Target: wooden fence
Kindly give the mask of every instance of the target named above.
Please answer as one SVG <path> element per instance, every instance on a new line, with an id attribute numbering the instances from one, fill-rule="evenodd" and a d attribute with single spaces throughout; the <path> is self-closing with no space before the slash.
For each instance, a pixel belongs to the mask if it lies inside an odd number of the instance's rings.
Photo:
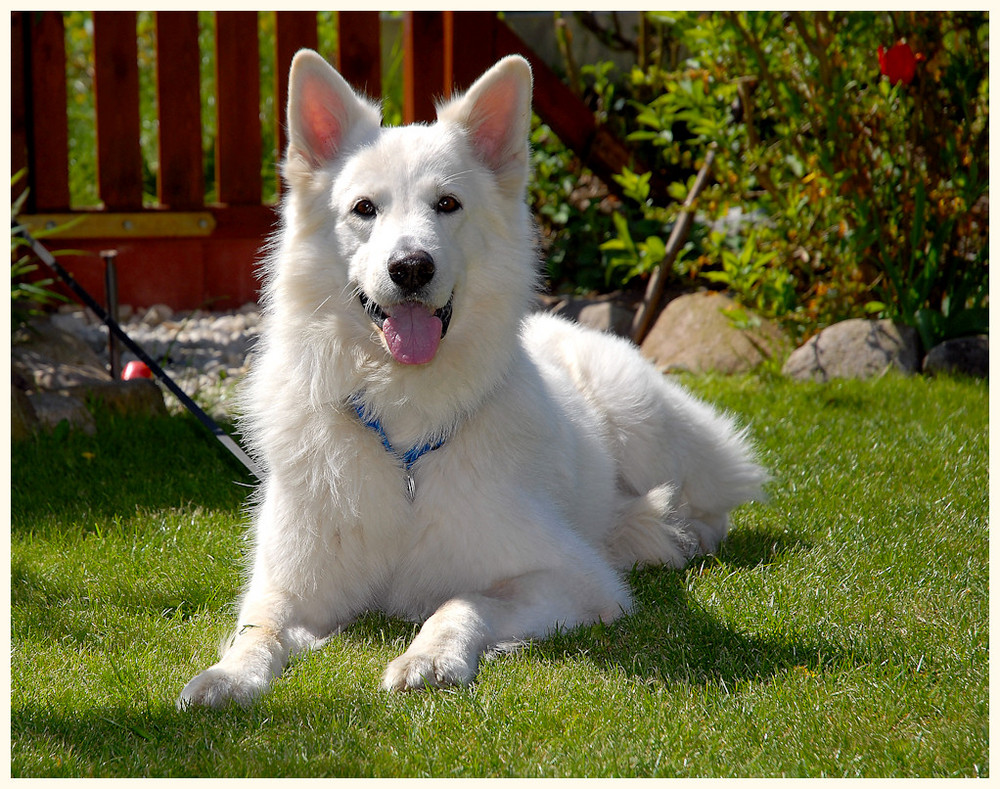
<path id="1" fill-rule="evenodd" d="M 156 12 L 156 97 L 159 133 L 156 205 L 143 205 L 143 162 L 140 148 L 139 75 L 135 12 L 93 12 L 94 87 L 96 115 L 98 208 L 75 209 L 70 205 L 65 32 L 61 12 L 12 12 L 12 172 L 26 168 L 29 195 L 21 221 L 33 230 L 58 227 L 73 219 L 71 227 L 46 239 L 49 247 L 83 251 L 60 259 L 96 298 L 103 294 L 103 268 L 98 251 L 116 249 L 120 303 L 139 307 L 163 302 L 177 309 L 234 307 L 256 298 L 258 285 L 253 274 L 260 245 L 275 225 L 275 208 L 262 200 L 258 12 L 216 12 L 214 16 L 216 85 L 215 200 L 207 203 L 204 192 L 198 12 Z M 625 148 L 596 123 L 592 113 L 493 12 L 406 12 L 403 21 L 404 122 L 434 119 L 433 100 L 464 87 L 502 55 L 520 52 L 532 62 L 535 74 L 535 110 L 606 181 L 628 161 Z M 338 52 L 324 52 L 350 82 L 376 97 L 382 85 L 379 12 L 338 12 Z M 287 94 L 287 74 L 293 54 L 301 47 L 318 48 L 316 12 L 276 12 L 276 141 L 280 152 L 286 144 L 282 113 Z"/>

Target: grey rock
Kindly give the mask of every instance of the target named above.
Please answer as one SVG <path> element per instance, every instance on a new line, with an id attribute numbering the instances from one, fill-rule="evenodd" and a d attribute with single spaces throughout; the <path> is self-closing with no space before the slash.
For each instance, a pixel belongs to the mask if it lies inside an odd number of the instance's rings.
<path id="1" fill-rule="evenodd" d="M 947 340 L 932 348 L 925 357 L 923 363 L 924 372 L 932 375 L 950 373 L 957 373 L 980 378 L 988 378 L 989 360 L 988 335 L 978 335 Z"/>
<path id="2" fill-rule="evenodd" d="M 836 378 L 849 378 L 864 379 L 882 375 L 892 368 L 904 374 L 912 374 L 918 371 L 918 337 L 915 329 L 887 320 L 850 319 L 827 327 L 793 352 L 784 365 L 782 372 L 789 377 L 801 380 L 827 381 Z"/>
<path id="3" fill-rule="evenodd" d="M 80 336 L 57 326 L 51 321 L 40 321 L 16 333 L 12 343 L 12 379 L 20 382 L 28 393 L 12 386 L 12 429 L 17 436 L 25 437 L 38 428 L 53 428 L 64 420 L 74 427 L 90 434 L 96 431 L 94 419 L 87 407 L 88 402 L 101 401 L 114 411 L 125 414 L 166 414 L 163 396 L 158 386 L 149 380 L 117 381 L 111 379 L 103 362 Z M 61 315 L 60 325 L 66 326 L 67 315 Z"/>
<path id="4" fill-rule="evenodd" d="M 210 313 L 201 311 L 189 312 L 173 312 L 164 304 L 133 312 L 132 318 L 122 322 L 122 328 L 188 395 L 196 399 L 214 416 L 221 419 L 232 416 L 233 400 L 231 392 L 246 371 L 246 357 L 258 334 L 259 310 L 255 304 L 249 302 L 237 311 Z M 94 325 L 90 314 L 85 309 L 67 309 L 60 322 L 63 326 L 95 347 L 103 362 L 107 359 L 107 328 L 100 324 Z M 165 389 L 163 395 L 169 411 L 179 412 L 184 409 L 179 400 Z M 121 345 L 121 366 L 136 359 L 136 355 Z"/>
<path id="5" fill-rule="evenodd" d="M 630 334 L 633 311 L 612 297 L 588 298 L 571 297 L 562 299 L 551 308 L 552 313 L 575 320 L 581 324 L 598 330 L 626 337 Z"/>
<path id="6" fill-rule="evenodd" d="M 154 304 L 147 309 L 142 317 L 141 322 L 148 326 L 158 326 L 173 316 L 173 311 L 167 304 Z"/>
<path id="7" fill-rule="evenodd" d="M 687 371 L 697 373 L 713 371 L 729 374 L 750 371 L 772 357 L 781 357 L 790 350 L 790 342 L 776 325 L 765 319 L 750 314 L 749 328 L 737 328 L 729 317 L 740 307 L 727 295 L 711 292 L 701 292 L 681 296 L 669 302 L 658 317 L 641 345 L 641 353 L 666 372 Z"/>
<path id="8" fill-rule="evenodd" d="M 40 426 L 51 429 L 56 427 L 62 421 L 67 421 L 71 427 L 92 435 L 96 433 L 96 424 L 83 399 L 77 396 L 62 392 L 39 392 L 28 396 L 37 415 Z"/>
<path id="9" fill-rule="evenodd" d="M 154 381 L 147 379 L 135 379 L 127 381 L 114 381 L 96 382 L 67 389 L 60 393 L 86 400 L 101 402 L 112 411 L 124 415 L 136 414 L 163 415 L 167 413 L 162 393 L 159 387 Z"/>
<path id="10" fill-rule="evenodd" d="M 41 321 L 19 330 L 13 338 L 11 351 L 12 361 L 12 372 L 19 375 L 35 389 L 52 390 L 96 380 L 109 380 L 109 375 L 102 361 L 86 342 L 76 335 L 57 327 L 50 322 Z"/>
<path id="11" fill-rule="evenodd" d="M 30 437 L 39 426 L 39 419 L 28 395 L 17 386 L 11 385 L 11 437 L 13 441 L 23 441 Z"/>

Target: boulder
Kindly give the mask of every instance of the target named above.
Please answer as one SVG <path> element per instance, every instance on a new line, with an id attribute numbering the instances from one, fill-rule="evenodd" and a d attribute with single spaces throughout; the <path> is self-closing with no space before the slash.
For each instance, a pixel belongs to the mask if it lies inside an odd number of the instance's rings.
<path id="1" fill-rule="evenodd" d="M 63 421 L 67 421 L 71 428 L 80 430 L 89 435 L 94 435 L 96 431 L 96 424 L 94 418 L 87 408 L 84 400 L 80 397 L 62 392 L 39 392 L 29 396 L 33 409 L 37 415 L 39 425 L 44 428 L 53 429 Z"/>
<path id="2" fill-rule="evenodd" d="M 40 427 L 52 428 L 65 420 L 73 427 L 91 434 L 96 430 L 94 419 L 87 407 L 88 402 L 101 401 L 110 409 L 121 414 L 166 414 L 166 408 L 160 388 L 151 380 L 116 381 L 111 379 L 102 361 L 82 339 L 46 321 L 41 321 L 18 331 L 12 341 L 12 380 L 19 382 L 21 386 L 12 386 L 12 429 L 17 437 Z"/>
<path id="3" fill-rule="evenodd" d="M 659 315 L 641 345 L 641 352 L 664 372 L 687 371 L 698 373 L 713 371 L 729 374 L 751 371 L 770 358 L 783 356 L 791 348 L 788 339 L 774 323 L 751 314 L 748 328 L 738 328 L 732 319 L 736 314 L 748 312 L 728 296 L 711 291 L 683 295 L 669 302 Z"/>
<path id="4" fill-rule="evenodd" d="M 22 389 L 12 384 L 11 389 L 11 437 L 13 441 L 21 441 L 30 437 L 39 425 L 39 419 L 29 397 Z"/>
<path id="5" fill-rule="evenodd" d="M 625 337 L 630 335 L 633 312 L 630 308 L 616 300 L 612 295 L 607 297 L 590 298 L 570 297 L 562 299 L 549 308 L 552 313 L 575 320 L 581 324 L 602 331 Z"/>
<path id="6" fill-rule="evenodd" d="M 101 359 L 86 342 L 74 334 L 59 328 L 49 321 L 38 321 L 20 330 L 13 336 L 11 350 L 12 372 L 28 383 L 32 389 L 53 390 L 100 380 L 109 381 L 109 375 Z"/>
<path id="7" fill-rule="evenodd" d="M 912 374 L 918 371 L 918 337 L 915 329 L 886 319 L 880 320 L 850 319 L 827 327 L 793 352 L 784 365 L 782 373 L 795 379 L 825 381 L 835 378 L 852 378 L 863 379 L 881 375 L 891 368 L 905 374 Z"/>
<path id="8" fill-rule="evenodd" d="M 64 389 L 60 393 L 87 401 L 95 401 L 103 403 L 109 410 L 122 415 L 138 414 L 165 415 L 167 411 L 161 390 L 152 379 L 133 379 L 126 381 L 99 381 L 75 387 Z"/>
<path id="9" fill-rule="evenodd" d="M 989 359 L 988 342 L 988 335 L 978 335 L 947 340 L 932 348 L 925 357 L 923 363 L 923 371 L 929 375 L 955 373 L 982 378 L 988 378 Z"/>
<path id="10" fill-rule="evenodd" d="M 171 319 L 174 314 L 172 308 L 165 304 L 153 304 L 145 312 L 142 318 L 142 322 L 148 326 L 157 326 Z"/>

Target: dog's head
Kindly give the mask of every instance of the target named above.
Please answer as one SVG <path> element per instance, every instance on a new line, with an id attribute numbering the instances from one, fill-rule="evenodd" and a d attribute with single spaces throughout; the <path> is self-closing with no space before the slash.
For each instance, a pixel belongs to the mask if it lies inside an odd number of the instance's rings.
<path id="1" fill-rule="evenodd" d="M 529 169 L 531 71 L 525 59 L 516 56 L 503 59 L 476 81 L 466 93 L 438 106 L 438 123 L 382 129 L 378 109 L 353 91 L 341 76 L 315 52 L 303 50 L 294 57 L 290 78 L 288 112 L 289 147 L 282 171 L 289 187 L 296 232 L 309 236 L 314 268 L 325 259 L 330 280 L 312 285 L 330 291 L 336 281 L 346 308 L 399 365 L 424 365 L 435 359 L 445 334 L 476 331 L 477 316 L 500 289 L 521 294 L 526 280 L 533 286 L 533 259 L 524 250 L 524 197 Z M 493 330 L 484 320 L 478 329 Z"/>

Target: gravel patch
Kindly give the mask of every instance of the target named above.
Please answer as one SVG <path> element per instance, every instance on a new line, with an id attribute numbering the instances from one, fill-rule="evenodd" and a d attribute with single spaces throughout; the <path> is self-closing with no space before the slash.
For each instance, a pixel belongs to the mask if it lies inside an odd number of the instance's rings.
<path id="1" fill-rule="evenodd" d="M 180 387 L 191 398 L 217 420 L 235 417 L 235 388 L 246 372 L 249 355 L 257 338 L 260 316 L 256 303 L 248 303 L 236 311 L 212 312 L 200 310 L 176 312 L 162 303 L 136 312 L 127 307 L 122 309 L 119 321 L 122 328 Z M 56 326 L 81 338 L 108 364 L 108 328 L 89 310 L 76 306 L 65 306 L 51 318 Z M 168 410 L 175 413 L 185 410 L 180 401 L 162 386 Z M 120 343 L 121 367 L 138 357 Z"/>

